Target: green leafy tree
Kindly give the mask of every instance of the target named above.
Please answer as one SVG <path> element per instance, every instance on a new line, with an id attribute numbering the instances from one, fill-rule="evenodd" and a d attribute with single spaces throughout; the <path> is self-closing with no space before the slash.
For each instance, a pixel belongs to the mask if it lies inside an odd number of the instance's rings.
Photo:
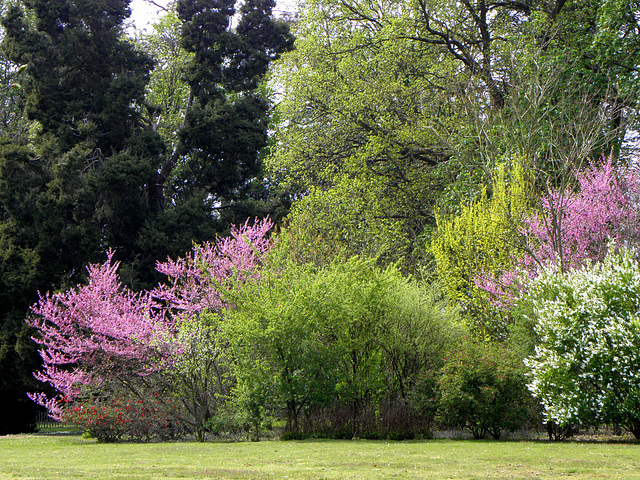
<path id="1" fill-rule="evenodd" d="M 236 307 L 225 315 L 224 328 L 229 341 L 240 394 L 252 406 L 257 398 L 263 401 L 262 408 L 285 412 L 288 430 L 297 432 L 304 428 L 312 431 L 326 428 L 347 429 L 352 436 L 360 435 L 364 429 L 381 427 L 363 423 L 366 411 L 399 400 L 406 406 L 422 371 L 440 367 L 443 355 L 459 333 L 454 311 L 435 295 L 425 295 L 416 283 L 402 277 L 397 268 L 380 269 L 372 259 L 354 257 L 348 260 L 338 258 L 325 265 L 300 264 L 289 257 L 287 243 L 279 244 L 258 278 L 230 294 Z M 346 424 L 335 420 L 329 426 L 321 421 L 313 425 L 314 415 L 337 408 L 349 413 Z M 414 425 L 401 425 L 409 431 Z"/>
<path id="2" fill-rule="evenodd" d="M 234 380 L 230 373 L 227 352 L 220 337 L 219 314 L 204 313 L 198 318 L 185 318 L 180 322 L 175 341 L 183 346 L 172 367 L 168 369 L 163 379 L 166 389 L 171 391 L 186 413 L 181 419 L 195 435 L 197 440 L 202 442 L 206 440 L 208 422 L 223 409 L 230 395 Z"/>
<path id="3" fill-rule="evenodd" d="M 350 255 L 375 258 L 386 264 L 397 262 L 406 267 L 415 266 L 411 264 L 410 256 L 413 252 L 413 248 L 401 221 L 389 218 L 377 197 L 377 189 L 380 185 L 377 179 L 351 178 L 346 176 L 336 180 L 336 185 L 328 190 L 314 188 L 303 198 L 293 204 L 291 211 L 287 218 L 287 231 L 306 231 L 305 235 L 317 239 L 312 245 L 317 249 L 321 243 L 330 246 L 334 253 L 345 252 Z"/>
<path id="4" fill-rule="evenodd" d="M 55 288 L 77 280 L 86 262 L 97 258 L 108 244 L 118 249 L 124 258 L 131 259 L 135 254 L 134 240 L 150 214 L 144 193 L 157 163 L 154 156 L 162 140 L 138 128 L 140 117 L 135 105 L 142 103 L 149 72 L 153 66 L 151 59 L 133 48 L 122 36 L 122 23 L 129 14 L 128 2 L 46 2 L 35 0 L 25 3 L 29 16 L 18 6 L 11 7 L 2 20 L 6 33 L 2 46 L 8 57 L 14 62 L 27 65 L 24 85 L 27 117 L 38 124 L 35 151 L 26 158 L 8 158 L 4 178 L 9 186 L 18 180 L 12 174 L 26 170 L 30 171 L 29 177 L 39 176 L 39 188 L 34 181 L 26 194 L 18 191 L 16 199 L 22 197 L 22 215 L 18 215 L 9 203 L 3 202 L 4 211 L 23 229 L 32 231 L 26 246 L 37 250 L 48 283 L 37 288 Z"/>
<path id="5" fill-rule="evenodd" d="M 121 150 L 132 136 L 138 117 L 134 104 L 141 103 L 152 64 L 150 59 L 133 48 L 121 35 L 122 22 L 130 13 L 127 0 L 86 2 L 46 2 L 38 0 L 28 1 L 24 5 L 33 12 L 33 26 L 18 6 L 11 7 L 3 21 L 6 32 L 3 48 L 11 60 L 19 64 L 28 64 L 27 72 L 30 80 L 25 87 L 27 96 L 27 115 L 41 124 L 43 132 L 55 135 L 63 152 L 86 141 L 91 141 L 93 146 L 109 156 Z"/>
<path id="6" fill-rule="evenodd" d="M 636 23 L 632 19 L 633 1 L 547 1 L 441 1 L 419 0 L 401 5 L 393 1 L 372 4 L 341 0 L 322 0 L 305 3 L 297 27 L 299 38 L 296 50 L 284 56 L 274 71 L 274 82 L 283 87 L 283 99 L 279 106 L 278 148 L 268 159 L 271 169 L 305 193 L 313 187 L 328 191 L 344 181 L 345 175 L 356 183 L 376 178 L 372 211 L 388 220 L 400 222 L 410 242 L 423 233 L 431 234 L 437 206 L 450 207 L 477 197 L 499 163 L 518 157 L 531 175 L 531 187 L 540 191 L 569 186 L 573 169 L 581 168 L 585 160 L 620 148 L 628 120 L 634 121 L 636 94 L 632 93 L 637 85 L 633 72 L 638 53 Z"/>
<path id="7" fill-rule="evenodd" d="M 618 252 L 611 251 L 601 263 L 589 264 L 570 272 L 563 273 L 549 267 L 531 286 L 525 301 L 532 306 L 536 332 L 540 342 L 527 364 L 531 371 L 529 388 L 543 404 L 546 418 L 562 425 L 593 425 L 616 422 L 634 434 L 635 438 L 640 438 L 640 386 L 637 379 L 637 358 L 640 342 L 640 332 L 637 313 L 640 305 L 640 267 L 630 251 L 622 250 Z"/>
<path id="8" fill-rule="evenodd" d="M 239 10 L 237 25 L 232 19 L 236 15 L 235 2 L 184 1 L 175 3 L 176 17 L 168 16 L 153 33 L 143 38 L 142 43 L 164 68 L 151 78 L 150 93 L 147 100 L 145 121 L 148 127 L 164 134 L 168 149 L 160 153 L 160 165 L 150 183 L 148 202 L 159 211 L 142 230 L 138 244 L 139 254 L 135 268 L 151 269 L 156 259 L 174 251 L 188 251 L 192 241 L 208 240 L 234 223 L 242 223 L 247 217 L 264 216 L 279 209 L 280 203 L 264 180 L 262 170 L 262 151 L 266 148 L 271 104 L 262 80 L 271 61 L 292 47 L 293 41 L 287 24 L 272 17 L 274 1 L 246 1 Z M 170 240 L 172 249 L 166 248 Z"/>
<path id="9" fill-rule="evenodd" d="M 189 94 L 189 87 L 184 78 L 184 70 L 193 55 L 185 50 L 181 44 L 181 22 L 174 11 L 168 11 L 155 23 L 151 27 L 150 32 L 144 32 L 135 39 L 138 46 L 155 60 L 156 66 L 150 77 L 145 100 L 143 116 L 144 121 L 150 129 L 159 132 L 169 147 L 173 152 L 179 140 L 179 132 L 184 123 L 184 112 L 188 106 Z"/>
<path id="10" fill-rule="evenodd" d="M 180 139 L 171 156 L 162 164 L 157 183 L 164 186 L 174 173 L 179 173 L 176 183 L 182 189 L 206 200 L 212 193 L 221 205 L 216 208 L 221 216 L 236 201 L 246 196 L 253 181 L 260 181 L 261 163 L 257 154 L 267 143 L 269 102 L 259 87 L 270 62 L 292 46 L 293 39 L 288 32 L 288 25 L 270 18 L 274 2 L 257 0 L 244 3 L 240 9 L 240 18 L 236 27 L 232 29 L 232 18 L 235 13 L 234 1 L 183 1 L 177 2 L 176 11 L 182 24 L 181 45 L 188 52 L 193 54 L 186 66 L 186 82 L 190 89 L 183 127 L 180 131 Z M 156 192 L 157 201 L 162 201 L 162 189 Z M 178 172 L 174 172 L 180 159 L 184 160 Z"/>
<path id="11" fill-rule="evenodd" d="M 27 138 L 30 124 L 27 120 L 24 111 L 25 101 L 21 83 L 26 69 L 24 65 L 17 68 L 12 62 L 10 62 L 4 53 L 0 51 L 0 135 L 16 139 L 25 142 Z"/>
<path id="12" fill-rule="evenodd" d="M 439 167 L 449 159 L 451 152 L 447 139 L 457 130 L 459 112 L 455 112 L 457 83 L 443 80 L 454 77 L 449 61 L 436 58 L 432 48 L 410 42 L 406 37 L 409 33 L 396 15 L 398 11 L 394 2 L 381 2 L 378 11 L 371 11 L 374 21 L 353 15 L 341 2 L 311 2 L 306 4 L 296 28 L 297 40 L 296 49 L 283 56 L 274 68 L 273 83 L 282 90 L 282 99 L 277 108 L 276 147 L 267 160 L 270 172 L 301 193 L 306 193 L 313 188 L 319 190 L 307 202 L 308 208 L 322 209 L 327 199 L 345 197 L 342 204 L 349 205 L 348 192 L 364 191 L 367 203 L 348 215 L 380 224 L 370 231 L 362 230 L 358 235 L 360 244 L 370 243 L 370 249 L 376 249 L 380 239 L 369 238 L 388 226 L 398 229 L 402 236 L 403 250 L 416 248 L 412 243 L 432 217 L 434 201 L 449 180 Z M 423 73 L 432 71 L 437 63 L 438 74 Z M 316 199 L 319 203 L 317 207 L 310 206 Z M 336 190 L 321 196 L 320 191 L 327 191 Z"/>
<path id="13" fill-rule="evenodd" d="M 234 361 L 234 371 L 238 379 L 239 391 L 249 407 L 258 398 L 262 398 L 263 407 L 267 402 L 286 412 L 287 423 L 286 428 L 291 431 L 299 431 L 301 414 L 311 408 L 327 403 L 332 397 L 336 380 L 332 365 L 335 360 L 335 349 L 328 341 L 331 329 L 330 320 L 313 314 L 313 304 L 324 299 L 314 296 L 320 292 L 313 285 L 313 267 L 294 268 L 290 266 L 281 273 L 277 270 L 264 272 L 260 279 L 245 287 L 234 302 L 238 306 L 225 316 L 225 333 L 230 342 Z M 296 291 L 291 288 L 296 284 L 301 287 Z M 265 396 L 259 392 L 268 392 L 270 399 Z"/>

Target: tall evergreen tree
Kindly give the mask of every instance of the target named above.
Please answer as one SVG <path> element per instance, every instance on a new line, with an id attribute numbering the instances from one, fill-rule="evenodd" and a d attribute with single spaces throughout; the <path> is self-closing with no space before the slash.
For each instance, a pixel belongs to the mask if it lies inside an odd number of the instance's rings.
<path id="1" fill-rule="evenodd" d="M 0 346 L 15 353 L 0 359 L 1 370 L 13 368 L 19 358 L 17 347 L 20 338 L 30 336 L 14 319 L 25 318 L 27 307 L 36 300 L 36 292 L 64 288 L 78 283 L 87 263 L 102 261 L 107 248 L 113 248 L 123 265 L 122 278 L 135 288 L 153 284 L 155 261 L 185 253 L 193 242 L 208 239 L 228 227 L 229 215 L 215 214 L 241 204 L 255 183 L 261 186 L 259 152 L 266 144 L 269 103 L 259 87 L 270 61 L 293 44 L 287 28 L 271 19 L 272 2 L 247 2 L 237 28 L 232 28 L 233 2 L 201 1 L 178 1 L 184 48 L 196 55 L 185 73 L 191 92 L 185 110 L 185 123 L 172 152 L 151 122 L 144 121 L 145 94 L 154 62 L 150 56 L 136 49 L 123 33 L 123 21 L 130 15 L 129 0 L 25 0 L 22 5 L 9 8 L 2 20 L 6 34 L 1 47 L 9 59 L 19 65 L 28 64 L 24 86 L 27 118 L 36 122 L 39 130 L 31 147 L 18 146 L 15 140 L 3 139 L 0 156 L 0 282 L 12 296 L 0 311 Z M 16 386 L 1 385 L 0 397 L 16 398 L 16 392 L 26 388 L 27 380 Z M 256 213 L 243 207 L 244 215 Z"/>
<path id="2" fill-rule="evenodd" d="M 236 28 L 232 28 L 232 18 L 236 13 L 234 0 L 179 0 L 175 8 L 182 25 L 182 46 L 194 55 L 186 68 L 185 79 L 190 89 L 184 124 L 180 134 L 180 140 L 173 153 L 163 165 L 158 177 L 157 200 L 166 205 L 165 187 L 173 175 L 176 195 L 200 196 L 202 201 L 209 200 L 217 211 L 238 207 L 238 202 L 248 199 L 256 181 L 260 181 L 261 163 L 257 153 L 266 146 L 269 117 L 269 103 L 260 85 L 270 63 L 293 45 L 293 38 L 289 33 L 288 24 L 272 19 L 272 10 L 276 3 L 271 0 L 249 0 L 240 7 L 240 18 Z"/>

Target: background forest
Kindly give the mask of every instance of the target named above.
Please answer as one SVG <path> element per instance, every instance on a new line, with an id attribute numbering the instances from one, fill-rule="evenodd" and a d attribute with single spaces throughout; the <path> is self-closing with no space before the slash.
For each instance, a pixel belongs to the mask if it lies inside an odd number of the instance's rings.
<path id="1" fill-rule="evenodd" d="M 616 424 L 640 437 L 640 382 L 637 375 L 640 346 L 640 267 L 636 261 L 640 184 L 635 162 L 640 55 L 640 4 L 631 0 L 371 1 L 325 0 L 301 2 L 297 16 L 275 19 L 271 0 L 178 0 L 150 32 L 125 36 L 128 0 L 15 0 L 2 3 L 0 171 L 0 434 L 32 429 L 35 410 L 45 406 L 54 417 L 74 422 L 102 441 L 236 434 L 246 430 L 255 439 L 276 424 L 289 435 L 407 438 L 447 426 L 466 427 L 477 438 L 546 422 L 557 439 L 581 426 Z"/>

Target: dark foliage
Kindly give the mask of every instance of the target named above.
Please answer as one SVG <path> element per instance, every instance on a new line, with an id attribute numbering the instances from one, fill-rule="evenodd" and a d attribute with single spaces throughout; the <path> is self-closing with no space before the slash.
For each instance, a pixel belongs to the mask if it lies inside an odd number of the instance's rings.
<path id="1" fill-rule="evenodd" d="M 247 2 L 236 30 L 232 29 L 233 2 L 178 1 L 184 47 L 197 54 L 187 72 L 193 100 L 185 113 L 187 119 L 177 151 L 169 151 L 162 137 L 142 121 L 145 90 L 154 62 L 125 38 L 122 22 L 130 15 L 129 0 L 25 0 L 22 6 L 11 6 L 1 20 L 5 31 L 2 47 L 5 57 L 16 65 L 28 65 L 21 80 L 26 117 L 40 125 L 35 137 L 12 136 L 0 140 L 0 394 L 3 415 L 18 422 L 6 431 L 29 430 L 34 408 L 24 394 L 36 388 L 31 372 L 37 369 L 39 358 L 22 323 L 39 292 L 64 289 L 82 282 L 87 263 L 104 261 L 106 249 L 113 248 L 122 264 L 123 280 L 136 289 L 148 288 L 157 283 L 156 261 L 185 254 L 195 242 L 210 240 L 240 218 L 269 213 L 272 203 L 261 179 L 260 150 L 266 146 L 269 103 L 258 88 L 270 61 L 293 44 L 287 27 L 271 19 L 271 2 Z"/>

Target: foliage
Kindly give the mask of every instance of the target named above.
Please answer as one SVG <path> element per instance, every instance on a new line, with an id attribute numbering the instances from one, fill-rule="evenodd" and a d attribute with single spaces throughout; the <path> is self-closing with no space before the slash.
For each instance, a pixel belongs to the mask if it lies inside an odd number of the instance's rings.
<path id="1" fill-rule="evenodd" d="M 270 62 L 292 47 L 293 39 L 285 23 L 272 19 L 272 12 L 275 2 L 271 0 L 250 0 L 241 4 L 237 26 L 231 29 L 235 0 L 219 0 L 213 3 L 202 0 L 182 0 L 176 3 L 176 13 L 181 22 L 181 46 L 192 55 L 185 68 L 185 79 L 190 89 L 189 105 L 184 115 L 184 125 L 180 132 L 180 142 L 175 153 L 188 153 L 178 173 L 179 189 L 196 194 L 201 190 L 214 196 L 226 208 L 246 196 L 253 184 L 260 181 L 261 164 L 258 152 L 267 145 L 267 136 L 269 103 L 259 86 Z M 173 155 L 163 166 L 160 180 L 165 183 L 169 178 L 168 174 L 178 165 Z M 220 214 L 225 215 L 225 210 L 220 210 Z"/>
<path id="2" fill-rule="evenodd" d="M 173 341 L 181 347 L 175 350 L 170 362 L 173 367 L 164 371 L 163 384 L 178 399 L 185 414 L 182 419 L 186 427 L 193 431 L 200 442 L 205 440 L 209 422 L 224 410 L 235 382 L 234 375 L 229 368 L 227 341 L 221 334 L 223 313 L 228 307 L 228 290 L 254 277 L 259 266 L 263 264 L 265 255 L 274 245 L 268 234 L 273 225 L 269 218 L 250 225 L 248 221 L 238 227 L 232 226 L 230 236 L 218 239 L 215 243 L 196 244 L 188 255 L 174 261 L 170 259 L 157 265 L 157 270 L 167 276 L 167 283 L 160 285 L 150 293 L 164 303 L 165 312 L 176 326 Z"/>
<path id="3" fill-rule="evenodd" d="M 189 99 L 189 85 L 184 81 L 183 74 L 185 66 L 191 59 L 193 55 L 181 47 L 180 21 L 174 11 L 167 11 L 157 22 L 152 25 L 150 32 L 144 32 L 135 39 L 140 48 L 153 58 L 156 63 L 156 67 L 151 74 L 145 98 L 145 107 L 147 111 L 143 113 L 143 118 L 149 127 L 158 131 L 168 144 L 171 150 L 175 149 L 178 142 L 178 134 L 183 124 L 183 114 L 188 105 Z"/>
<path id="4" fill-rule="evenodd" d="M 640 267 L 629 250 L 616 251 L 611 250 L 601 263 L 587 263 L 579 269 L 563 273 L 555 267 L 547 267 L 533 283 L 525 299 L 532 304 L 540 343 L 527 363 L 531 371 L 530 389 L 542 402 L 547 418 L 561 424 L 596 425 L 602 423 L 617 422 L 633 433 L 637 439 L 640 435 L 640 388 L 636 373 L 638 347 L 640 343 L 640 332 L 637 313 L 640 306 Z"/>
<path id="5" fill-rule="evenodd" d="M 79 3 L 71 5 L 65 3 L 31 0 L 24 3 L 33 13 L 33 25 L 20 7 L 12 6 L 2 20 L 6 33 L 2 47 L 11 60 L 19 64 L 28 64 L 27 71 L 30 81 L 25 84 L 28 118 L 39 122 L 44 132 L 55 134 L 64 152 L 89 139 L 106 155 L 110 156 L 120 150 L 132 136 L 138 116 L 133 105 L 141 102 L 145 84 L 152 66 L 151 60 L 136 50 L 120 35 L 122 23 L 129 13 L 127 0 L 114 1 L 109 10 L 93 3 Z"/>
<path id="6" fill-rule="evenodd" d="M 22 340 L 34 334 L 31 328 L 13 329 L 20 317 L 24 318 L 40 291 L 63 290 L 83 279 L 87 263 L 101 260 L 109 246 L 116 248 L 129 260 L 134 255 L 132 242 L 147 212 L 143 198 L 144 186 L 156 165 L 148 155 L 158 145 L 153 135 L 144 137 L 150 144 L 142 147 L 136 106 L 141 103 L 147 76 L 152 66 L 151 60 L 132 47 L 122 34 L 122 22 L 128 14 L 128 2 L 47 2 L 35 0 L 24 2 L 4 2 L 2 6 L 2 57 L 6 75 L 13 76 L 18 65 L 27 65 L 19 79 L 21 89 L 3 104 L 2 117 L 5 122 L 0 151 L 0 292 L 0 336 L 8 339 L 6 365 L 15 369 L 11 375 L 13 386 L 2 385 L 2 398 L 13 397 L 18 405 L 27 392 L 39 388 L 31 383 L 32 375 L 25 371 L 38 369 L 38 355 Z M 31 412 L 25 410 L 21 421 L 31 422 Z"/>
<path id="7" fill-rule="evenodd" d="M 23 141 L 27 138 L 28 130 L 30 125 L 24 114 L 25 101 L 21 83 L 27 66 L 21 66 L 17 68 L 8 59 L 4 53 L 0 50 L 0 137 L 6 136 Z"/>
<path id="8" fill-rule="evenodd" d="M 334 425 L 330 428 L 347 428 L 351 436 L 360 434 L 361 418 L 372 405 L 379 405 L 383 398 L 406 399 L 422 369 L 437 365 L 456 333 L 451 310 L 436 296 L 425 295 L 415 283 L 402 277 L 396 267 L 381 269 L 371 260 L 354 257 L 347 260 L 337 257 L 331 263 L 321 266 L 292 263 L 278 246 L 260 276 L 232 293 L 234 308 L 225 315 L 224 329 L 230 344 L 240 394 L 253 406 L 257 402 L 266 408 L 270 406 L 287 414 L 287 431 L 298 431 L 302 428 L 301 417 L 309 421 L 314 413 L 329 411 L 342 404 L 350 410 L 346 425 Z M 306 425 L 309 430 L 326 427 L 322 425 Z"/>
<path id="9" fill-rule="evenodd" d="M 474 343 L 468 340 L 459 350 L 448 357 L 439 380 L 441 397 L 438 413 L 439 420 L 446 425 L 467 428 L 476 439 L 484 438 L 487 433 L 498 440 L 505 430 L 514 431 L 526 425 L 529 420 L 531 398 L 527 391 L 524 367 L 514 355 L 498 344 L 484 343 Z"/>
<path id="10" fill-rule="evenodd" d="M 365 16 L 354 15 L 349 9 L 361 7 L 350 2 L 315 1 L 305 3 L 296 27 L 296 49 L 284 55 L 273 70 L 273 82 L 282 93 L 282 101 L 278 103 L 275 147 L 266 161 L 272 174 L 301 194 L 313 193 L 303 207 L 322 212 L 329 206 L 344 213 L 345 219 L 332 219 L 331 223 L 344 222 L 339 228 L 341 242 L 350 234 L 351 254 L 364 254 L 363 250 L 376 250 L 381 240 L 390 235 L 389 245 L 384 247 L 391 252 L 400 243 L 399 256 L 410 255 L 405 261 L 411 266 L 412 243 L 432 217 L 434 203 L 446 180 L 437 167 L 450 157 L 447 139 L 456 128 L 454 85 L 427 74 L 437 62 L 445 75 L 454 76 L 447 61 L 436 60 L 428 47 L 416 45 L 406 39 L 410 33 L 394 16 L 405 9 L 392 2 L 380 2 L 379 11 L 369 12 L 377 21 L 368 23 Z M 370 227 L 361 225 L 356 234 L 352 233 L 358 222 L 366 222 Z"/>
<path id="11" fill-rule="evenodd" d="M 438 231 L 433 237 L 429 246 L 434 258 L 439 278 L 447 295 L 459 303 L 471 313 L 475 315 L 477 324 L 483 314 L 497 316 L 491 310 L 484 292 L 476 283 L 477 277 L 490 276 L 502 276 L 503 272 L 512 270 L 518 259 L 522 254 L 521 247 L 523 241 L 521 229 L 530 208 L 529 183 L 522 164 L 515 160 L 511 166 L 501 165 L 496 169 L 490 191 L 484 189 L 479 199 L 466 205 L 460 205 L 457 215 L 448 215 L 444 211 L 436 216 Z M 473 326 L 481 336 L 488 335 L 495 337 L 503 335 L 505 326 L 492 322 L 487 325 L 478 324 Z"/>
<path id="12" fill-rule="evenodd" d="M 412 246 L 400 220 L 389 219 L 377 196 L 381 183 L 376 179 L 352 178 L 345 176 L 335 179 L 335 184 L 332 189 L 311 188 L 307 195 L 292 204 L 291 211 L 287 217 L 285 234 L 293 242 L 291 247 L 299 256 L 299 260 L 307 259 L 313 261 L 330 262 L 332 256 L 343 254 L 375 258 L 382 264 L 399 263 L 406 267 L 411 267 Z M 327 248 L 325 253 L 316 252 L 312 254 L 309 250 Z"/>
<path id="13" fill-rule="evenodd" d="M 39 252 L 24 241 L 30 234 L 21 227 L 19 222 L 10 220 L 4 221 L 7 217 L 6 210 L 0 213 L 0 409 L 7 413 L 0 425 L 0 433 L 5 434 L 32 431 L 35 427 L 34 419 L 36 406 L 26 397 L 25 392 L 37 389 L 37 383 L 31 373 L 38 368 L 39 358 L 36 345 L 30 339 L 34 332 L 24 323 L 24 308 L 37 299 L 36 288 L 47 274 L 38 268 Z M 6 208 L 20 216 L 29 216 L 21 208 L 34 200 L 31 194 L 38 182 L 34 178 L 33 171 L 28 168 L 18 168 L 20 182 L 8 182 L 4 180 L 6 172 L 15 168 L 15 164 L 25 161 L 28 157 L 28 149 L 14 143 L 7 139 L 0 139 L 0 184 L 3 192 L 0 196 L 0 201 Z"/>
<path id="14" fill-rule="evenodd" d="M 636 116 L 640 52 L 635 3 L 627 0 L 381 1 L 309 0 L 293 25 L 299 35 L 295 51 L 288 23 L 273 18 L 274 1 L 180 0 L 152 33 L 130 42 L 123 33 L 130 0 L 55 1 L 25 0 L 0 4 L 3 28 L 0 70 L 0 398 L 31 387 L 32 351 L 27 340 L 33 328 L 43 349 L 44 369 L 37 375 L 58 390 L 33 397 L 59 415 L 62 397 L 107 404 L 120 386 L 139 396 L 155 390 L 179 402 L 183 422 L 202 441 L 216 418 L 250 426 L 256 439 L 272 416 L 286 412 L 289 430 L 332 426 L 343 435 L 402 435 L 393 428 L 430 415 L 433 403 L 433 372 L 442 366 L 442 354 L 458 332 L 455 315 L 437 291 L 401 274 L 429 271 L 431 253 L 446 296 L 462 305 L 479 337 L 503 338 L 517 330 L 530 348 L 535 339 L 531 322 L 493 307 L 510 306 L 515 292 L 549 262 L 565 272 L 604 257 L 607 238 L 619 245 L 636 242 L 637 179 L 618 162 L 625 132 Z M 276 221 L 296 201 L 273 256 L 265 222 L 231 229 L 232 237 L 203 245 L 235 223 L 277 210 Z M 18 323 L 38 291 L 64 292 L 41 296 L 27 327 Z M 604 151 L 613 153 L 604 166 L 581 167 Z M 270 65 L 277 61 L 269 86 L 264 82 Z M 117 251 L 100 267 L 105 251 Z M 150 291 L 163 274 L 169 280 Z"/>
<path id="15" fill-rule="evenodd" d="M 25 323 L 21 314 L 14 310 L 5 316 L 0 324 L 0 408 L 5 413 L 0 424 L 0 435 L 6 435 L 24 432 L 34 432 L 37 426 L 35 422 L 37 407 L 25 394 L 26 391 L 33 391 L 39 387 L 39 383 L 33 377 L 32 372 L 39 368 L 38 356 L 36 346 L 31 339 L 32 331 Z"/>

